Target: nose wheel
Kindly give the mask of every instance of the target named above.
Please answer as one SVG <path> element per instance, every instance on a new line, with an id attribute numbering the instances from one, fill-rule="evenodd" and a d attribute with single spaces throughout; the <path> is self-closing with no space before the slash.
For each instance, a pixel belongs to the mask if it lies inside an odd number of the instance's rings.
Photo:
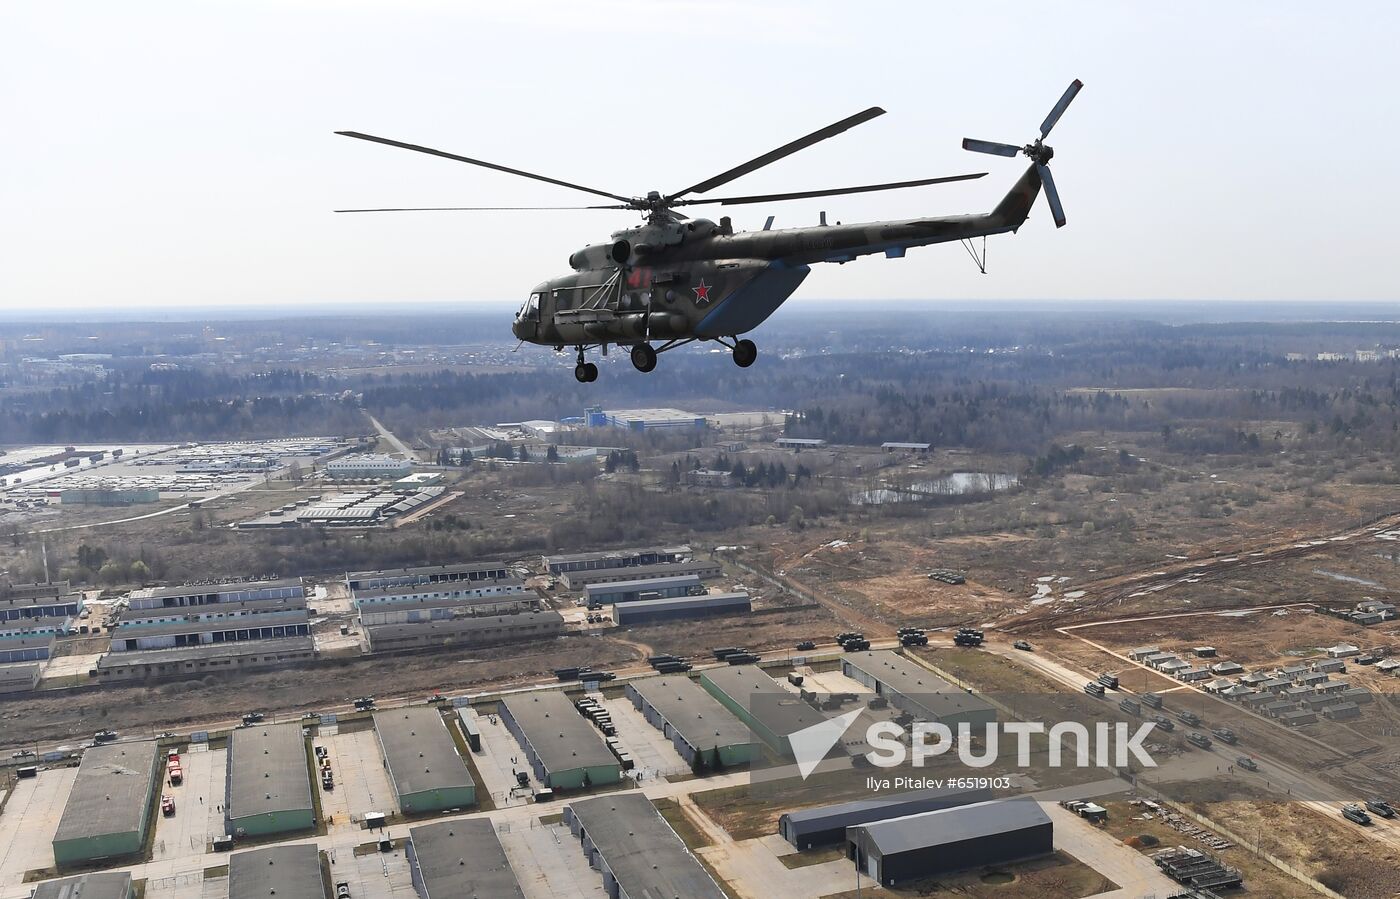
<path id="1" fill-rule="evenodd" d="M 632 363 L 637 370 L 644 373 L 653 371 L 657 364 L 657 351 L 648 344 L 643 343 L 633 347 L 630 354 Z"/>
<path id="2" fill-rule="evenodd" d="M 736 342 L 732 349 L 732 356 L 736 365 L 743 368 L 749 367 L 756 361 L 758 353 L 756 346 L 751 340 L 741 339 Z"/>

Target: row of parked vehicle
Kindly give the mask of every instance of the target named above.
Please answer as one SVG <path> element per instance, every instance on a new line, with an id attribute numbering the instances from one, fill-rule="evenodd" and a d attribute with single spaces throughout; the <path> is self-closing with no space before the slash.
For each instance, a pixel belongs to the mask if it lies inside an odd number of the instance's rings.
<path id="1" fill-rule="evenodd" d="M 332 769 L 329 759 L 329 753 L 327 747 L 317 744 L 314 749 L 318 770 L 320 774 L 321 783 L 323 791 L 330 791 L 334 789 L 335 783 Z"/>

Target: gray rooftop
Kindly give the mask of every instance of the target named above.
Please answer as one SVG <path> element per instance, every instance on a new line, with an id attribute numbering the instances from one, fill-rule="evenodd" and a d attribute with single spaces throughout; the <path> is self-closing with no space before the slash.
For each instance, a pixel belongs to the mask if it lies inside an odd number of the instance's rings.
<path id="1" fill-rule="evenodd" d="M 961 789 L 935 788 L 797 810 L 785 813 L 780 817 L 790 822 L 799 833 L 807 831 L 844 825 L 849 826 L 863 824 L 893 816 L 907 817 L 911 814 L 932 810 L 939 806 L 956 806 L 991 800 L 991 790 L 986 788 Z"/>
<path id="2" fill-rule="evenodd" d="M 624 792 L 569 803 L 569 807 L 615 878 L 624 895 L 635 897 L 655 897 L 659 899 L 725 899 L 725 895 L 646 796 L 636 792 Z"/>
<path id="3" fill-rule="evenodd" d="M 990 801 L 928 812 L 861 825 L 856 829 L 866 832 L 868 843 L 883 856 L 1000 834 L 1033 826 L 1050 824 L 1050 819 L 1037 802 L 1027 799 Z"/>
<path id="4" fill-rule="evenodd" d="M 416 601 L 411 598 L 432 593 L 448 593 L 452 591 L 485 589 L 516 586 L 523 587 L 524 583 L 521 579 L 514 577 L 476 582 L 457 581 L 453 582 L 421 583 L 357 589 L 355 593 L 355 600 L 374 598 L 403 596 L 406 602 Z"/>
<path id="5" fill-rule="evenodd" d="M 63 879 L 47 881 L 37 885 L 33 894 L 33 899 L 128 899 L 132 884 L 131 875 L 126 872 L 93 872 Z"/>
<path id="6" fill-rule="evenodd" d="M 111 743 L 92 747 L 84 752 L 74 783 L 54 838 L 57 842 L 139 831 L 145 818 L 156 765 L 157 745 L 152 739 L 143 741 Z"/>
<path id="7" fill-rule="evenodd" d="M 132 639 L 153 636 L 203 633 L 259 627 L 273 627 L 308 623 L 310 618 L 309 610 L 303 608 L 271 611 L 265 614 L 247 614 L 234 617 L 188 617 L 177 621 L 146 624 L 124 621 L 111 631 L 114 639 Z M 211 608 L 209 605 L 197 608 Z"/>
<path id="8" fill-rule="evenodd" d="M 230 820 L 270 813 L 313 808 L 305 740 L 299 722 L 234 728 L 229 743 L 229 777 L 227 816 Z"/>
<path id="9" fill-rule="evenodd" d="M 138 665 L 163 664 L 233 658 L 254 655 L 266 656 L 280 654 L 309 652 L 314 650 L 314 639 L 308 636 L 201 645 L 167 649 L 140 650 L 106 653 L 97 662 L 98 669 Z"/>
<path id="10" fill-rule="evenodd" d="M 582 767 L 615 766 L 619 763 L 604 741 L 600 732 L 580 714 L 569 698 L 559 691 L 547 690 L 506 697 L 502 702 L 523 732 L 546 770 L 554 774 Z"/>
<path id="11" fill-rule="evenodd" d="M 631 601 L 616 604 L 614 608 L 620 623 L 624 623 L 623 618 L 628 616 L 637 617 L 659 612 L 692 609 L 707 610 L 728 608 L 742 609 L 751 607 L 751 596 L 746 592 L 738 592 L 713 593 L 696 596 L 685 596 Z"/>
<path id="12" fill-rule="evenodd" d="M 424 899 L 523 899 L 523 894 L 496 834 L 494 824 L 487 818 L 474 818 L 413 827 L 410 832 L 417 864 L 425 890 Z"/>
<path id="13" fill-rule="evenodd" d="M 647 578 L 586 585 L 584 592 L 588 595 L 633 591 L 647 591 L 675 587 L 701 586 L 701 579 L 693 573 L 668 576 Z"/>
<path id="14" fill-rule="evenodd" d="M 630 682 L 629 686 L 642 696 L 690 746 L 703 750 L 715 747 L 748 744 L 754 742 L 754 737 L 748 726 L 693 680 L 683 675 L 639 678 Z"/>
<path id="15" fill-rule="evenodd" d="M 430 790 L 475 785 L 437 708 L 419 706 L 375 711 L 373 719 L 391 779 L 397 792 L 402 795 Z"/>
<path id="16" fill-rule="evenodd" d="M 174 618 L 185 620 L 184 616 L 220 616 L 213 621 L 249 620 L 256 616 L 298 611 L 307 609 L 307 599 L 303 597 L 288 597 L 268 600 L 248 600 L 192 606 L 142 608 L 129 608 L 120 613 L 118 626 L 160 618 Z"/>
<path id="17" fill-rule="evenodd" d="M 357 571 L 346 573 L 347 580 L 361 580 L 387 578 L 447 576 L 458 574 L 509 568 L 504 561 L 480 561 L 444 565 L 411 567 L 392 569 Z"/>
<path id="18" fill-rule="evenodd" d="M 626 566 L 622 568 L 577 570 L 565 572 L 563 576 L 567 577 L 572 585 L 576 581 L 587 583 L 593 582 L 593 578 L 610 578 L 625 575 L 630 580 L 644 580 L 653 578 L 674 576 L 716 569 L 720 567 L 720 563 L 708 560 L 691 560 L 675 562 L 664 562 L 645 565 Z"/>
<path id="19" fill-rule="evenodd" d="M 562 626 L 563 618 L 558 612 L 548 610 L 499 615 L 486 615 L 401 624 L 372 625 L 364 627 L 371 640 L 400 637 L 408 637 L 429 633 L 446 637 L 485 629 L 535 624 L 547 625 L 552 623 Z"/>
<path id="20" fill-rule="evenodd" d="M 228 873 L 229 899 L 263 899 L 274 895 L 281 899 L 324 899 L 325 889 L 317 844 L 312 843 L 276 845 L 234 854 L 229 858 Z"/>
<path id="21" fill-rule="evenodd" d="M 58 595 L 30 595 L 0 596 L 0 609 L 23 609 L 61 605 L 68 605 L 81 604 L 85 598 L 82 593 L 76 592 Z"/>
<path id="22" fill-rule="evenodd" d="M 543 561 L 547 568 L 552 565 L 636 557 L 649 554 L 672 555 L 690 554 L 692 548 L 688 545 L 677 545 L 668 547 L 660 546 L 633 548 L 544 556 Z"/>
<path id="23" fill-rule="evenodd" d="M 759 667 L 751 664 L 704 669 L 701 679 L 708 680 L 777 735 L 785 736 L 828 719 L 796 694 L 780 686 Z"/>
<path id="24" fill-rule="evenodd" d="M 280 588 L 293 588 L 302 586 L 301 578 L 282 578 L 257 581 L 234 581 L 204 584 L 144 588 L 132 591 L 129 595 L 133 598 L 160 598 L 230 593 L 234 592 Z"/>
<path id="25" fill-rule="evenodd" d="M 34 634 L 22 631 L 20 636 L 10 636 L 0 639 L 0 650 L 9 651 L 40 648 L 52 648 L 56 641 L 56 637 L 54 633 Z"/>

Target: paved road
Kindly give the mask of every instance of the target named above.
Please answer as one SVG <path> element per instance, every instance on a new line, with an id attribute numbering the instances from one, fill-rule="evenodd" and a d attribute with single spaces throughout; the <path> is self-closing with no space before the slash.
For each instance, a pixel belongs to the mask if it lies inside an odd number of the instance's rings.
<path id="1" fill-rule="evenodd" d="M 387 441 L 397 452 L 411 459 L 415 458 L 413 451 L 390 431 L 376 418 L 366 411 L 365 415 L 381 437 Z"/>

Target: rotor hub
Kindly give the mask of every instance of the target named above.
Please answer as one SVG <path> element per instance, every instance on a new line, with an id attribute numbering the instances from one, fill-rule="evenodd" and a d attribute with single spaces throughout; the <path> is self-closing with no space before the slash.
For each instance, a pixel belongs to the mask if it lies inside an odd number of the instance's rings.
<path id="1" fill-rule="evenodd" d="M 1052 147 L 1043 144 L 1041 140 L 1037 139 L 1034 143 L 1026 145 L 1023 149 L 1024 154 L 1034 162 L 1040 165 L 1046 165 L 1053 159 L 1054 151 Z"/>

